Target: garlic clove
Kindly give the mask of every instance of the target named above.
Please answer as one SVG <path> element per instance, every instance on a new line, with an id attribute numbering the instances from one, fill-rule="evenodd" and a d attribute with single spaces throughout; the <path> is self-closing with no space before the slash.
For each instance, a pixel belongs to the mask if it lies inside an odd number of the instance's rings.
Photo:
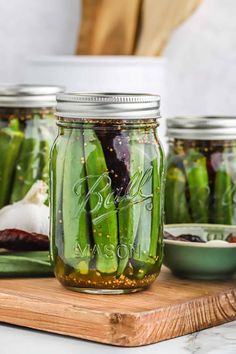
<path id="1" fill-rule="evenodd" d="M 43 204 L 47 198 L 47 192 L 48 186 L 42 181 L 37 181 L 30 189 L 26 196 L 22 200 L 11 205 L 6 206 L 0 210 L 0 230 L 10 229 L 13 228 L 22 230 L 33 233 L 37 233 L 45 235 L 49 235 L 49 207 Z"/>

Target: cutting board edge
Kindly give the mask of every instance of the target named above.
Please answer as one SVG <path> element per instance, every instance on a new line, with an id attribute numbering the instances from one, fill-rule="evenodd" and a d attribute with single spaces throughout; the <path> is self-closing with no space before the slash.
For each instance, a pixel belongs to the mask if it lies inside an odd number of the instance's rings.
<path id="1" fill-rule="evenodd" d="M 236 319 L 236 289 L 231 289 L 219 292 L 215 295 L 202 296 L 184 303 L 180 303 L 173 306 L 167 306 L 160 309 L 141 312 L 136 312 L 120 313 L 114 310 L 114 312 L 106 312 L 92 311 L 98 318 L 98 323 L 94 325 L 94 329 L 98 334 L 101 327 L 101 321 L 104 321 L 104 330 L 106 330 L 106 337 L 90 335 L 82 325 L 76 328 L 74 332 L 61 329 L 66 321 L 70 321 L 70 319 L 61 317 L 60 322 L 58 316 L 51 313 L 41 314 L 54 321 L 48 323 L 48 328 L 45 327 L 45 323 L 37 319 L 38 314 L 37 309 L 37 303 L 34 311 L 24 310 L 24 318 L 14 318 L 14 311 L 20 310 L 17 307 L 13 309 L 5 305 L 1 305 L 4 298 L 0 292 L 0 321 L 9 324 L 31 328 L 42 331 L 60 334 L 102 343 L 125 347 L 135 347 L 159 342 L 164 340 L 173 338 L 232 321 Z M 217 315 L 215 310 L 212 305 L 218 304 L 219 307 L 218 316 L 207 321 L 206 307 L 210 300 L 212 314 Z M 225 317 L 225 305 L 232 309 L 232 313 Z M 189 321 L 189 327 L 185 329 L 184 324 L 187 318 L 188 320 L 193 317 L 195 322 Z M 79 312 L 77 307 L 76 312 L 79 321 L 84 312 L 84 308 Z M 16 295 L 11 295 L 10 301 L 19 299 Z M 184 312 L 182 308 L 188 306 L 187 316 Z M 206 318 L 206 321 L 199 324 L 197 320 Z M 8 312 L 6 318 L 1 314 L 4 310 Z M 138 333 L 144 333 L 146 337 L 142 336 Z M 164 323 L 164 329 L 159 325 Z M 25 300 L 31 302 L 26 296 Z M 9 312 L 12 313 L 9 319 Z M 21 299 L 18 304 L 25 299 Z M 51 326 L 55 326 L 54 330 Z M 155 326 L 152 325 L 155 321 Z"/>
<path id="2" fill-rule="evenodd" d="M 120 343 L 115 340 L 104 339 L 87 336 L 83 335 L 84 336 L 77 335 L 62 331 L 45 329 L 42 327 L 32 325 L 28 325 L 20 323 L 14 321 L 4 320 L 0 319 L 0 323 L 8 325 L 35 330 L 41 332 L 49 333 L 57 335 L 61 335 L 66 336 L 77 339 L 90 341 L 92 342 L 120 347 L 129 348 L 136 347 L 140 347 L 144 346 L 158 343 L 164 341 L 180 337 L 184 335 L 188 335 L 197 332 L 196 330 L 187 332 L 183 334 L 179 334 L 175 336 L 170 335 L 160 339 L 153 341 L 143 341 L 132 343 L 129 341 L 125 343 Z M 197 330 L 198 331 L 200 331 L 214 327 L 236 320 L 236 314 L 235 317 L 229 320 L 226 320 L 219 323 L 212 323 L 211 325 L 203 326 Z"/>

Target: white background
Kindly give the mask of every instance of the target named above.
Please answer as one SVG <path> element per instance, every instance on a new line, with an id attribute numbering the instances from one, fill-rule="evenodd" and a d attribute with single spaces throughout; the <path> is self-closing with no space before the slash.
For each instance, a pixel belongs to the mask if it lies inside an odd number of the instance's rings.
<path id="1" fill-rule="evenodd" d="M 31 55 L 54 54 L 58 55 L 65 54 L 73 54 L 75 49 L 77 35 L 79 27 L 80 8 L 79 0 L 0 0 L 0 82 L 19 82 L 22 78 L 22 71 L 26 58 Z"/>
<path id="2" fill-rule="evenodd" d="M 236 0 L 203 0 L 203 4 L 196 13 L 177 29 L 171 38 L 165 52 L 168 62 L 167 70 L 168 110 L 168 115 L 193 114 L 223 114 L 236 115 Z M 26 0 L 0 0 L 0 82 L 19 82 L 22 78 L 24 70 L 24 64 L 27 57 L 41 55 L 63 55 L 73 54 L 79 26 L 79 15 L 80 11 L 79 0 L 42 0 L 38 1 Z"/>
<path id="3" fill-rule="evenodd" d="M 169 61 L 168 72 L 168 101 L 171 102 L 170 114 L 203 114 L 207 115 L 222 114 L 236 115 L 236 0 L 203 0 L 203 4 L 199 8 L 195 14 L 178 29 L 176 30 L 171 39 L 165 53 Z"/>

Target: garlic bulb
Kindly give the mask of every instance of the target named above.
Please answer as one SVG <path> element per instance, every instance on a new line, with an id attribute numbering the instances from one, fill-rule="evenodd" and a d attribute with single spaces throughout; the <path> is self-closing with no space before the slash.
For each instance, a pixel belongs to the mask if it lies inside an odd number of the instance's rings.
<path id="1" fill-rule="evenodd" d="M 0 230 L 11 229 L 17 229 L 26 231 L 32 233 L 36 233 L 45 235 L 49 235 L 49 207 L 44 204 L 48 196 L 47 192 L 48 186 L 42 181 L 37 181 L 31 188 L 26 195 L 22 200 L 13 204 L 3 207 L 0 211 Z"/>

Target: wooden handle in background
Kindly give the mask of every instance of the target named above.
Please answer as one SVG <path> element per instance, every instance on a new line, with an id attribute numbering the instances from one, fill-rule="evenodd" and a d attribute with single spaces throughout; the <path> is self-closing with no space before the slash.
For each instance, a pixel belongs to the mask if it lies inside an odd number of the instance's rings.
<path id="1" fill-rule="evenodd" d="M 77 47 L 76 54 L 87 55 L 129 55 L 133 54 L 136 40 L 138 23 L 141 4 L 141 0 L 82 0 L 82 14 L 80 32 Z"/>
<path id="2" fill-rule="evenodd" d="M 136 46 L 135 55 L 146 56 L 157 56 L 162 54 L 169 38 L 174 29 L 190 16 L 202 1 L 203 0 L 144 0 L 142 5 L 141 24 L 141 29 L 139 39 Z"/>

